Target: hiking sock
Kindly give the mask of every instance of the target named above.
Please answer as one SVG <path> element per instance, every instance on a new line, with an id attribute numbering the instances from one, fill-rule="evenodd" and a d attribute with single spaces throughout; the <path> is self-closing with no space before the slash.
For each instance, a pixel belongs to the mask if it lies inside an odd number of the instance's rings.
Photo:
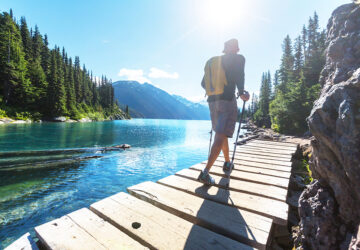
<path id="1" fill-rule="evenodd" d="M 210 174 L 209 173 L 209 171 L 205 168 L 202 172 L 206 175 Z"/>

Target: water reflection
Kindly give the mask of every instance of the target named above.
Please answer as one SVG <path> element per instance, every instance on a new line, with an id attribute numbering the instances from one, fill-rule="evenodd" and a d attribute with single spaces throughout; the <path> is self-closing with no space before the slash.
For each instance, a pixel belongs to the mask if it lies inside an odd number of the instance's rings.
<path id="1" fill-rule="evenodd" d="M 6 160 L 0 160 L 0 248 L 4 247 L 23 234 L 28 231 L 33 234 L 33 228 L 36 226 L 80 208 L 85 207 L 98 200 L 122 191 L 126 191 L 126 187 L 145 181 L 155 181 L 206 159 L 208 150 L 210 121 L 147 120 L 135 119 L 128 121 L 120 121 L 85 123 L 69 123 L 20 124 L 0 126 L 0 151 L 44 150 L 49 149 L 107 146 L 126 143 L 132 146 L 131 150 L 99 153 L 103 158 L 68 164 L 59 164 L 35 169 L 30 166 L 38 161 L 44 160 L 47 156 L 12 159 L 12 164 L 28 160 L 28 166 L 20 171 L 14 169 L 6 171 Z M 76 157 L 89 156 L 87 154 L 76 154 Z M 63 159 L 62 156 L 51 156 L 55 159 Z M 64 155 L 65 160 L 70 155 Z"/>

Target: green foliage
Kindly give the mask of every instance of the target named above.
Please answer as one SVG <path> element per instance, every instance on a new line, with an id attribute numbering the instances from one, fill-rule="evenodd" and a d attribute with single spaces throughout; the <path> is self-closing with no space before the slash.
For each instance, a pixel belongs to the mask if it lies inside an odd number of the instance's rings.
<path id="1" fill-rule="evenodd" d="M 260 91 L 260 100 L 258 105 L 258 109 L 254 114 L 254 120 L 257 126 L 264 127 L 268 127 L 268 129 L 271 125 L 270 120 L 269 110 L 269 106 L 271 97 L 271 77 L 270 72 L 266 72 L 268 73 L 263 73 L 262 77 L 262 81 Z"/>
<path id="2" fill-rule="evenodd" d="M 0 108 L 0 118 L 7 117 L 6 112 L 6 111 Z"/>
<path id="3" fill-rule="evenodd" d="M 307 131 L 308 127 L 307 128 L 306 118 L 310 113 L 313 103 L 317 98 L 319 94 L 320 88 L 319 84 L 315 85 L 308 89 L 305 85 L 304 79 L 302 79 L 296 83 L 288 83 L 289 91 L 286 93 L 279 92 L 271 103 L 270 106 L 270 112 L 272 127 L 276 132 L 291 134 L 301 134 Z"/>
<path id="4" fill-rule="evenodd" d="M 37 120 L 44 116 L 48 117 L 67 116 L 73 119 L 78 119 L 89 117 L 95 120 L 101 120 L 118 112 L 122 112 L 114 103 L 114 91 L 110 80 L 103 76 L 100 82 L 96 81 L 83 64 L 81 69 L 79 57 L 75 57 L 74 65 L 63 47 L 61 54 L 58 46 L 51 50 L 48 46 L 48 38 L 46 34 L 43 39 L 37 26 L 35 26 L 34 32 L 30 32 L 24 17 L 20 18 L 20 25 L 16 24 L 12 16 L 5 12 L 0 14 L 0 98 L 1 116 L 7 116 L 19 119 L 30 119 Z"/>
<path id="5" fill-rule="evenodd" d="M 269 74 L 265 77 L 263 76 L 260 92 L 260 98 L 258 102 L 258 110 L 253 112 L 253 118 L 258 126 L 269 126 L 268 121 L 269 115 L 271 122 L 271 128 L 277 132 L 283 133 L 300 135 L 308 130 L 306 119 L 309 115 L 314 102 L 318 98 L 320 91 L 319 79 L 320 73 L 325 63 L 325 58 L 324 54 L 325 46 L 325 31 L 319 31 L 318 16 L 314 12 L 314 16 L 309 18 L 308 27 L 304 26 L 301 35 L 297 37 L 293 47 L 290 36 L 286 36 L 283 43 L 283 53 L 279 70 L 274 74 L 274 83 L 275 89 L 272 95 L 268 96 L 268 89 L 267 82 L 271 81 Z"/>

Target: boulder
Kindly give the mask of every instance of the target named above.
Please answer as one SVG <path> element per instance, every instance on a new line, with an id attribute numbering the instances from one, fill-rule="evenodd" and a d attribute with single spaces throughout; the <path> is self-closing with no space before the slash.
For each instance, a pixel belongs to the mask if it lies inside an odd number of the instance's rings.
<path id="1" fill-rule="evenodd" d="M 360 5 L 349 3 L 341 6 L 334 11 L 328 23 L 326 58 L 326 63 L 320 77 L 320 82 L 322 86 L 320 97 L 315 103 L 308 120 L 310 131 L 314 138 L 311 142 L 313 153 L 310 160 L 310 168 L 314 178 L 319 179 L 308 187 L 301 197 L 299 212 L 301 220 L 302 244 L 315 249 L 335 249 L 349 246 L 347 235 L 354 235 L 360 222 L 360 52 L 359 48 L 360 36 Z"/>
<path id="2" fill-rule="evenodd" d="M 87 118 L 82 118 L 78 121 L 81 122 L 91 122 L 92 120 L 90 118 L 86 117 Z"/>
<path id="3" fill-rule="evenodd" d="M 62 116 L 58 117 L 55 117 L 51 120 L 54 122 L 64 122 L 68 119 L 66 117 Z"/>

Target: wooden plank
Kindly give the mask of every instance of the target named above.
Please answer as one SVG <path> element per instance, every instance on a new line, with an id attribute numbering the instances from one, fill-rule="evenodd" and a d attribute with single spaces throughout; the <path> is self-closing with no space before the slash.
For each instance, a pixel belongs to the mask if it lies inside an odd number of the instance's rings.
<path id="1" fill-rule="evenodd" d="M 249 194 L 220 188 L 213 186 L 206 186 L 199 182 L 173 175 L 162 179 L 158 181 L 158 183 L 184 191 L 198 196 L 203 198 L 230 205 L 246 210 L 268 217 L 273 219 L 274 223 L 286 225 L 287 221 L 288 211 L 288 205 L 284 202 L 259 196 Z"/>
<path id="2" fill-rule="evenodd" d="M 251 140 L 255 142 L 264 143 L 278 145 L 290 146 L 297 147 L 298 145 L 298 143 L 287 142 L 273 141 L 268 140 L 254 139 L 255 140 Z"/>
<path id="3" fill-rule="evenodd" d="M 83 208 L 67 215 L 73 221 L 85 231 L 98 241 L 101 244 L 108 249 L 148 249 L 139 243 L 104 220 L 86 208 Z"/>
<path id="4" fill-rule="evenodd" d="M 10 245 L 3 250 L 20 250 L 18 249 L 25 250 L 39 250 L 39 249 L 34 241 L 31 237 L 29 233 L 27 233 L 25 234 L 15 241 Z"/>
<path id="5" fill-rule="evenodd" d="M 255 162 L 243 160 L 234 159 L 234 161 L 235 169 L 240 170 L 251 172 L 255 172 L 259 170 L 257 169 L 262 169 L 263 171 L 267 171 L 269 175 L 280 176 L 282 177 L 289 178 L 291 171 L 291 167 L 285 166 L 280 166 L 276 164 L 265 163 Z M 219 156 L 216 162 L 218 166 L 220 164 L 222 167 L 225 161 L 225 158 L 221 156 Z M 201 162 L 205 164 L 208 163 L 206 162 L 208 161 Z"/>
<path id="6" fill-rule="evenodd" d="M 251 141 L 247 143 L 244 145 L 248 145 L 258 147 L 274 149 L 283 150 L 296 151 L 297 149 L 297 147 L 292 147 L 277 145 L 263 144 L 265 143 L 251 142 Z"/>
<path id="7" fill-rule="evenodd" d="M 275 157 L 276 159 L 287 160 L 291 161 L 292 157 L 292 155 L 288 154 L 282 154 L 267 152 L 260 151 L 255 149 L 243 148 L 245 147 L 238 146 L 236 150 L 236 154 L 239 153 L 244 153 L 248 154 L 264 156 L 271 157 Z M 233 150 L 229 150 L 230 154 L 232 154 Z"/>
<path id="8" fill-rule="evenodd" d="M 291 167 L 293 163 L 288 160 L 287 161 L 275 159 L 273 158 L 265 158 L 249 154 L 241 154 L 235 153 L 234 159 L 239 160 L 254 162 L 262 163 L 273 164 L 281 166 Z M 219 157 L 223 157 L 222 155 Z M 229 156 L 232 157 L 232 155 Z"/>
<path id="9" fill-rule="evenodd" d="M 289 172 L 275 170 L 273 169 L 269 169 L 260 167 L 252 166 L 247 166 L 240 164 L 239 165 L 237 161 L 235 161 L 234 169 L 238 171 L 245 172 L 260 174 L 265 175 L 272 176 L 289 179 L 291 174 L 290 170 Z M 214 166 L 223 168 L 224 160 L 216 160 L 213 165 Z M 206 166 L 207 162 L 205 161 L 200 164 L 204 167 L 203 168 Z"/>
<path id="10" fill-rule="evenodd" d="M 286 164 L 285 167 L 287 164 L 291 165 L 291 157 L 284 157 L 282 158 L 274 156 L 261 155 L 252 153 L 239 152 L 235 152 L 235 159 L 241 159 L 242 157 L 246 157 L 251 158 L 254 160 L 270 160 L 285 164 Z M 233 152 L 232 150 L 231 152 Z M 232 157 L 232 154 L 231 155 Z"/>
<path id="11" fill-rule="evenodd" d="M 296 150 L 298 146 L 297 144 L 292 144 L 277 142 L 273 142 L 258 140 L 250 140 L 252 141 L 248 141 L 248 143 L 254 143 L 258 144 L 265 145 L 277 146 L 287 148 Z"/>
<path id="12" fill-rule="evenodd" d="M 67 216 L 62 217 L 54 220 L 39 226 L 35 227 L 35 231 L 37 236 L 48 249 L 98 249 L 107 249 L 102 245 L 95 239 L 81 228 Z"/>
<path id="13" fill-rule="evenodd" d="M 97 214 L 138 241 L 143 244 L 153 249 L 235 249 L 253 249 L 251 247 L 218 234 L 194 224 L 154 206 L 144 201 L 140 200 L 125 193 L 121 193 L 102 200 L 91 205 L 90 209 Z"/>
<path id="14" fill-rule="evenodd" d="M 295 153 L 296 152 L 292 150 L 274 149 L 268 148 L 255 146 L 251 146 L 246 144 L 239 146 L 239 148 L 245 148 L 249 150 L 256 150 L 261 152 L 265 152 L 278 154 L 283 155 L 291 155 Z"/>
<path id="15" fill-rule="evenodd" d="M 133 195 L 171 213 L 186 219 L 191 222 L 202 226 L 253 246 L 261 249 L 265 249 L 271 228 L 272 220 L 262 216 L 233 207 L 207 200 L 166 186 L 151 182 L 145 182 L 128 188 L 128 192 Z"/>
<path id="16" fill-rule="evenodd" d="M 286 201 L 288 191 L 285 189 L 273 186 L 261 184 L 245 181 L 240 180 L 232 179 L 230 183 L 230 190 L 238 191 L 257 195 L 282 201 Z M 191 179 L 196 181 L 199 175 L 200 171 L 192 169 L 184 169 L 174 174 L 176 175 Z M 226 188 L 227 179 L 217 175 L 213 175 L 217 186 L 222 188 Z"/>
<path id="17" fill-rule="evenodd" d="M 239 171 L 235 169 L 236 170 L 233 170 L 230 177 L 233 179 L 243 180 L 257 183 L 271 185 L 287 189 L 287 188 L 289 184 L 289 179 L 282 178 L 258 174 Z M 214 174 L 219 175 L 225 177 L 224 173 L 221 167 L 215 166 L 210 169 L 210 174 Z M 193 169 L 202 171 L 204 167 L 201 165 L 194 165 L 189 168 Z"/>
<path id="18" fill-rule="evenodd" d="M 258 146 L 252 145 L 242 144 L 244 145 L 241 145 L 237 148 L 245 148 L 249 150 L 255 150 L 263 152 L 279 154 L 280 155 L 292 156 L 295 152 L 295 150 L 278 149 L 269 147 Z"/>

